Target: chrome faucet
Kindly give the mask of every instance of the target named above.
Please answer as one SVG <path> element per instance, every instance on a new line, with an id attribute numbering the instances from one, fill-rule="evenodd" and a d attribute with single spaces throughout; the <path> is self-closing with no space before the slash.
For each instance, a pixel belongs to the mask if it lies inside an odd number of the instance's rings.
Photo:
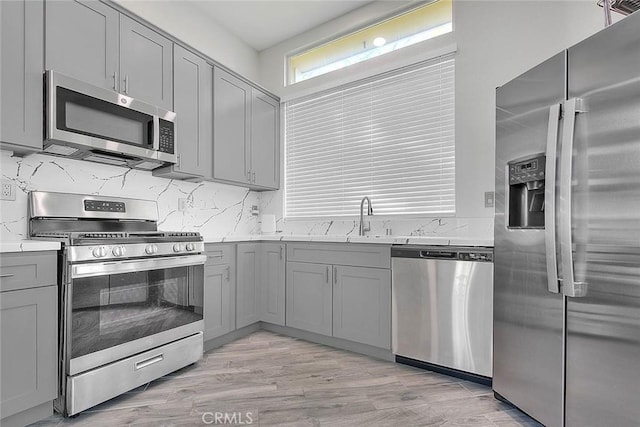
<path id="1" fill-rule="evenodd" d="M 364 236 L 366 231 L 370 231 L 371 227 L 370 228 L 370 223 L 365 226 L 364 221 L 364 217 L 363 213 L 364 207 L 364 202 L 367 201 L 367 215 L 369 216 L 373 215 L 373 213 L 371 201 L 367 195 L 361 200 L 360 207 L 360 220 L 359 235 Z"/>

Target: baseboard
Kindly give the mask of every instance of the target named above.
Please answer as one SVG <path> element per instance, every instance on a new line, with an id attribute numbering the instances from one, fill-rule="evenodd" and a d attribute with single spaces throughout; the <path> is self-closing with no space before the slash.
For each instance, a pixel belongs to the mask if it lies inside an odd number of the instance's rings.
<path id="1" fill-rule="evenodd" d="M 7 417 L 0 420 L 0 425 L 3 427 L 23 427 L 47 418 L 53 414 L 53 404 L 51 400 L 47 402 L 32 408 L 20 412 Z"/>
<path id="2" fill-rule="evenodd" d="M 233 331 L 229 333 L 213 339 L 204 342 L 204 351 L 206 352 L 224 345 L 244 337 L 261 329 L 260 323 L 258 322 Z"/>
<path id="3" fill-rule="evenodd" d="M 365 355 L 387 361 L 394 361 L 394 356 L 390 350 L 371 346 L 342 339 L 323 335 L 301 330 L 294 328 L 272 324 L 271 323 L 261 322 L 260 325 L 262 329 L 283 335 L 289 336 L 324 345 Z"/>

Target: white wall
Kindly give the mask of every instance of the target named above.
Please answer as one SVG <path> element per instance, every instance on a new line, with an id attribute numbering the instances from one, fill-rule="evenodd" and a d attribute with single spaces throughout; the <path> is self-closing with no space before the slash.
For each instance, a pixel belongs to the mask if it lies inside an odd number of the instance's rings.
<path id="1" fill-rule="evenodd" d="M 506 1 L 454 0 L 454 34 L 445 41 L 457 45 L 456 69 L 456 219 L 439 219 L 449 224 L 446 232 L 491 237 L 493 208 L 484 208 L 484 191 L 494 191 L 495 97 L 495 88 L 563 49 L 594 33 L 603 27 L 603 11 L 591 0 L 573 0 L 538 1 L 516 0 Z M 317 40 L 324 40 L 369 21 L 378 13 L 380 17 L 393 9 L 399 2 L 379 2 L 360 9 L 260 53 L 261 82 L 266 88 L 283 97 L 291 97 L 296 88 L 284 86 L 285 60 L 286 55 Z M 384 223 L 397 234 L 401 231 L 420 234 L 422 225 L 434 223 L 430 221 L 409 221 L 391 220 Z M 433 40 L 420 45 L 390 54 L 397 55 L 392 61 L 400 65 L 420 55 L 417 51 L 438 46 Z M 282 218 L 282 193 L 263 195 L 263 212 L 275 213 L 278 218 Z M 325 88 L 328 80 L 319 78 L 305 82 L 303 93 L 313 89 L 314 80 L 317 88 Z M 281 221 L 282 229 L 301 228 L 292 221 Z M 304 225 L 307 229 L 315 226 L 310 220 Z M 340 80 L 346 75 L 337 74 Z M 378 231 L 387 228 L 380 225 Z M 382 68 L 390 65 L 387 61 Z"/>
<path id="2" fill-rule="evenodd" d="M 175 0 L 113 0 L 118 4 L 182 41 L 250 80 L 257 81 L 259 77 L 259 62 L 258 53 L 251 47 L 209 17 L 192 4 Z"/>

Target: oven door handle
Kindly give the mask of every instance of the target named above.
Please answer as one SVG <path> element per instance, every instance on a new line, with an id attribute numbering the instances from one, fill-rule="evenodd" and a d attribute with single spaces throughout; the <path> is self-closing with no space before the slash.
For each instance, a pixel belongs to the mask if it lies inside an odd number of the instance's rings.
<path id="1" fill-rule="evenodd" d="M 111 262 L 78 264 L 72 265 L 71 270 L 71 279 L 99 276 L 162 269 L 185 267 L 189 266 L 204 265 L 207 258 L 206 255 L 190 255 L 188 256 L 166 257 L 161 257 L 150 259 L 141 259 Z"/>

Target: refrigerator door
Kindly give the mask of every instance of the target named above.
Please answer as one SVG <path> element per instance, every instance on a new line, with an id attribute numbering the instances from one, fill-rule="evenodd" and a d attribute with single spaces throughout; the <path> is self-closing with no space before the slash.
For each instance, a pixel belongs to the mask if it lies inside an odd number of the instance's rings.
<path id="1" fill-rule="evenodd" d="M 566 53 L 563 52 L 497 89 L 495 254 L 494 293 L 494 339 L 493 388 L 495 392 L 548 427 L 562 426 L 563 391 L 562 387 L 563 369 L 563 341 L 564 297 L 557 292 L 557 284 L 548 282 L 544 228 L 507 228 L 510 203 L 508 199 L 511 191 L 508 162 L 545 153 L 552 163 L 556 153 L 546 153 L 547 145 L 555 147 L 554 130 L 559 128 L 559 105 L 565 99 Z M 555 182 L 547 177 L 546 186 L 555 186 Z M 547 206 L 553 203 L 545 201 Z"/>
<path id="2" fill-rule="evenodd" d="M 576 280 L 586 282 L 586 296 L 579 298 L 567 298 L 566 399 L 566 426 L 637 426 L 640 421 L 640 30 L 640 14 L 633 14 L 569 50 L 568 98 L 581 98 L 585 112 L 576 115 L 573 166 L 573 218 L 574 268 Z"/>

